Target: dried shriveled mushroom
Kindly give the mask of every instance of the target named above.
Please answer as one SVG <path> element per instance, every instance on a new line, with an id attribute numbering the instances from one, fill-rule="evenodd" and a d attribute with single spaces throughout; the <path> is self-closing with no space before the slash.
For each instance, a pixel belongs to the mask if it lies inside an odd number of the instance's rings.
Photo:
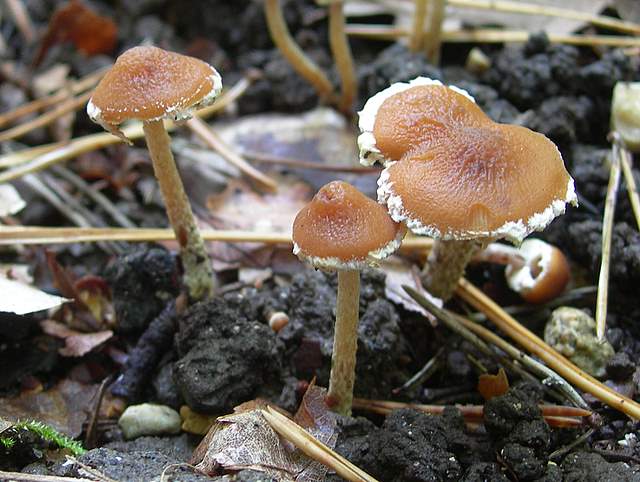
<path id="1" fill-rule="evenodd" d="M 318 269 L 338 272 L 338 290 L 332 364 L 328 397 L 336 412 L 348 415 L 351 410 L 355 372 L 359 310 L 360 270 L 388 256 L 398 248 L 405 233 L 404 227 L 391 219 L 383 206 L 368 198 L 347 182 L 334 181 L 321 188 L 310 203 L 299 212 L 293 224 L 294 253 Z"/>
<path id="2" fill-rule="evenodd" d="M 118 127 L 123 122 L 133 119 L 142 121 L 146 140 L 156 175 L 165 201 L 168 217 L 180 245 L 182 262 L 185 270 L 184 281 L 190 297 L 195 300 L 203 299 L 214 291 L 214 279 L 212 267 L 201 236 L 199 232 L 170 148 L 170 140 L 162 120 L 168 118 L 180 120 L 191 117 L 193 110 L 212 103 L 220 92 L 222 87 L 221 77 L 213 67 L 197 59 L 153 47 L 135 47 L 122 54 L 100 82 L 87 106 L 87 111 L 92 120 L 98 123 L 110 132 L 126 140 Z"/>
<path id="3" fill-rule="evenodd" d="M 554 218 L 564 212 L 566 203 L 577 203 L 573 180 L 567 172 L 557 147 L 545 136 L 520 126 L 498 124 L 488 118 L 465 91 L 430 79 L 418 78 L 408 83 L 397 83 L 372 97 L 360 113 L 360 127 L 363 132 L 359 138 L 361 161 L 366 166 L 378 161 L 386 166 L 378 181 L 378 200 L 386 204 L 393 220 L 405 223 L 414 233 L 435 237 L 437 241 L 427 261 L 425 280 L 431 292 L 438 297 L 449 299 L 470 258 L 477 249 L 492 240 L 503 238 L 519 243 L 532 232 L 544 229 Z"/>

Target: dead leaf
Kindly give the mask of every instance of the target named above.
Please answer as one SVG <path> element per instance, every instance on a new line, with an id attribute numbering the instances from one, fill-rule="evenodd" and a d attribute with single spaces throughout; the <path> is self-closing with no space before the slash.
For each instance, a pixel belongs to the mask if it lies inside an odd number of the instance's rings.
<path id="1" fill-rule="evenodd" d="M 4 217 L 18 213 L 26 206 L 26 202 L 21 197 L 16 189 L 10 184 L 4 183 L 6 184 L 0 184 L 0 217 Z"/>
<path id="2" fill-rule="evenodd" d="M 112 330 L 107 330 L 90 333 L 82 333 L 69 328 L 63 324 L 53 320 L 48 319 L 40 322 L 40 326 L 45 333 L 55 337 L 65 340 L 65 347 L 59 349 L 59 353 L 63 356 L 68 357 L 80 357 L 90 352 L 111 338 L 113 334 Z"/>
<path id="3" fill-rule="evenodd" d="M 85 5 L 79 0 L 71 0 L 57 9 L 51 18 L 48 27 L 34 61 L 34 65 L 39 65 L 50 48 L 57 43 L 66 42 L 73 43 L 76 49 L 88 56 L 111 53 L 116 46 L 117 36 L 117 26 L 111 19 L 99 15 Z"/>
<path id="4" fill-rule="evenodd" d="M 182 420 L 182 424 L 181 427 L 184 432 L 200 435 L 206 435 L 211 427 L 216 422 L 216 417 L 211 415 L 201 414 L 194 411 L 186 405 L 180 406 L 180 416 Z"/>
<path id="5" fill-rule="evenodd" d="M 509 384 L 507 376 L 503 368 L 501 367 L 496 375 L 488 374 L 484 374 L 480 375 L 478 385 L 478 390 L 485 400 L 489 400 L 492 398 L 505 394 L 509 389 Z"/>
<path id="6" fill-rule="evenodd" d="M 0 297 L 0 312 L 5 312 L 23 315 L 40 311 L 56 308 L 72 300 L 48 294 L 22 282 L 9 279 L 2 273 L 0 273 L 0 293 L 3 293 Z"/>
<path id="7" fill-rule="evenodd" d="M 31 392 L 23 394 L 13 398 L 0 398 L 0 412 L 5 420 L 14 422 L 20 420 L 38 420 L 73 438 L 79 436 L 82 431 L 83 424 L 86 420 L 91 407 L 91 403 L 97 389 L 97 385 L 85 385 L 69 380 L 64 380 L 49 390 L 35 393 Z"/>
<path id="8" fill-rule="evenodd" d="M 199 469 L 209 474 L 216 474 L 219 468 L 234 471 L 245 469 L 253 469 L 284 482 L 317 482 L 323 480 L 327 470 L 325 466 L 310 458 L 288 443 L 284 443 L 261 414 L 266 402 L 258 400 L 245 403 L 236 409 L 236 413 L 218 418 L 195 452 L 191 461 Z M 330 411 L 324 401 L 325 390 L 311 384 L 294 419 L 312 435 L 330 447 L 334 448 L 337 437 L 335 414 Z"/>
<path id="9" fill-rule="evenodd" d="M 392 256 L 383 262 L 381 266 L 386 275 L 385 282 L 385 296 L 391 301 L 401 306 L 410 311 L 420 313 L 428 319 L 434 327 L 437 323 L 436 318 L 421 306 L 412 298 L 406 292 L 401 286 L 406 285 L 412 287 L 437 307 L 442 308 L 443 304 L 441 299 L 433 297 L 422 285 L 418 275 L 415 271 L 413 266 L 403 259 L 396 256 Z"/>

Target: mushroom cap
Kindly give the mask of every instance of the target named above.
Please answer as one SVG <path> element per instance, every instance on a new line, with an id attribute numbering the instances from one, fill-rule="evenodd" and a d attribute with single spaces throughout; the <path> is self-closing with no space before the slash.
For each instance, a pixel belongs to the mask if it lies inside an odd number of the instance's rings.
<path id="1" fill-rule="evenodd" d="M 363 163 L 383 162 L 386 167 L 379 178 L 378 201 L 386 203 L 393 220 L 406 223 L 413 232 L 447 240 L 503 237 L 519 242 L 533 231 L 543 229 L 557 216 L 563 213 L 567 202 L 575 203 L 576 197 L 572 179 L 566 170 L 557 147 L 546 137 L 523 127 L 496 123 L 486 116 L 466 93 L 425 79 L 417 79 L 411 83 L 390 89 L 392 95 L 383 95 L 370 106 L 368 101 L 361 115 L 360 127 L 367 129 L 359 138 Z"/>
<path id="2" fill-rule="evenodd" d="M 370 199 L 348 183 L 341 181 L 333 181 L 322 187 L 310 202 L 296 216 L 293 226 L 294 253 L 303 260 L 318 268 L 329 270 L 359 270 L 388 256 L 398 248 L 406 231 L 402 225 L 393 221 L 383 206 Z"/>
<path id="3" fill-rule="evenodd" d="M 520 294 L 527 302 L 539 304 L 552 300 L 561 294 L 568 284 L 570 277 L 570 269 L 568 261 L 562 252 L 556 247 L 538 239 L 528 239 L 522 243 L 519 251 L 526 261 L 522 267 L 514 268 L 511 264 L 506 267 L 505 274 L 509 287 Z"/>
<path id="4" fill-rule="evenodd" d="M 123 122 L 132 119 L 147 121 L 169 118 L 180 119 L 189 118 L 193 109 L 211 104 L 220 92 L 222 87 L 221 77 L 213 67 L 198 59 L 150 46 L 139 46 L 128 50 L 118 57 L 114 65 L 101 80 L 87 106 L 87 111 L 92 120 L 99 123 L 110 131 Z"/>

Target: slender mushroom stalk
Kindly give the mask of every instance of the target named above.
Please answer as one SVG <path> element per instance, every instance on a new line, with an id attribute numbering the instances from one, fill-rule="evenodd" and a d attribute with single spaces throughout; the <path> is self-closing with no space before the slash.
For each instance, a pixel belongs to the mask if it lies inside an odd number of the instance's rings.
<path id="1" fill-rule="evenodd" d="M 351 115 L 353 112 L 353 105 L 357 95 L 358 86 L 353 58 L 345 30 L 345 19 L 343 7 L 343 0 L 319 0 L 319 3 L 329 5 L 329 40 L 333 58 L 337 68 L 341 83 L 341 95 L 339 100 L 338 107 L 345 115 Z"/>
<path id="2" fill-rule="evenodd" d="M 399 247 L 405 232 L 402 226 L 391 219 L 383 207 L 365 196 L 352 186 L 344 182 L 334 181 L 321 188 L 310 203 L 297 214 L 293 227 L 294 253 L 316 268 L 338 272 L 338 289 L 332 363 L 328 396 L 329 404 L 338 413 L 349 415 L 351 411 L 355 375 L 359 312 L 360 270 L 390 255 Z"/>
<path id="3" fill-rule="evenodd" d="M 442 27 L 445 15 L 446 0 L 429 0 L 429 6 L 427 11 L 429 27 L 424 41 L 425 47 L 425 54 L 428 61 L 435 65 L 439 64 L 442 41 Z"/>
<path id="4" fill-rule="evenodd" d="M 477 247 L 503 237 L 518 243 L 533 231 L 544 229 L 554 218 L 564 212 L 566 203 L 576 203 L 573 181 L 565 169 L 559 151 L 551 141 L 542 135 L 522 127 L 495 123 L 484 114 L 468 93 L 453 86 L 447 87 L 432 79 L 418 78 L 408 83 L 396 83 L 369 99 L 360 114 L 359 128 L 363 131 L 358 139 L 361 163 L 367 165 L 379 162 L 385 165 L 378 182 L 378 201 L 386 204 L 393 220 L 406 223 L 413 233 L 435 237 L 434 252 L 428 259 L 423 279 L 432 293 L 446 300 L 451 296 L 464 269 Z"/>
<path id="5" fill-rule="evenodd" d="M 87 106 L 87 111 L 92 120 L 102 125 L 106 130 L 128 141 L 118 126 L 126 120 L 135 119 L 142 121 L 147 144 L 166 207 L 169 220 L 179 244 L 184 271 L 184 283 L 191 300 L 201 300 L 213 294 L 216 285 L 212 266 L 189 203 L 170 148 L 170 140 L 163 122 L 164 118 L 183 119 L 190 118 L 192 109 L 213 103 L 221 89 L 221 78 L 213 67 L 197 59 L 162 50 L 154 47 L 135 47 L 122 54 L 100 82 Z"/>
<path id="6" fill-rule="evenodd" d="M 297 45 L 287 27 L 282 11 L 280 0 L 265 0 L 264 5 L 267 24 L 272 40 L 276 46 L 298 74 L 308 81 L 316 90 L 322 99 L 329 100 L 333 99 L 333 86 L 328 78 L 318 66 L 310 59 L 305 54 L 299 46 Z"/>

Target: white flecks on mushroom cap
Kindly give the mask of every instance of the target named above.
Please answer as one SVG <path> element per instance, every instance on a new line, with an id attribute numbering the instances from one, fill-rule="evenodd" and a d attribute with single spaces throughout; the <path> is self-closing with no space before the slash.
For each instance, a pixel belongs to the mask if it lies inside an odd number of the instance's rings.
<path id="1" fill-rule="evenodd" d="M 522 243 L 518 251 L 524 258 L 524 266 L 515 269 L 511 264 L 506 267 L 505 274 L 509 287 L 513 290 L 519 293 L 526 290 L 530 290 L 535 287 L 540 280 L 544 278 L 550 267 L 554 248 L 549 244 L 538 239 L 528 239 Z M 534 277 L 531 263 L 536 262 L 538 274 Z"/>
<path id="2" fill-rule="evenodd" d="M 359 127 L 362 132 L 358 138 L 358 143 L 360 154 L 360 163 L 366 166 L 370 166 L 378 162 L 386 166 L 396 160 L 385 158 L 377 146 L 375 137 L 373 132 L 377 113 L 380 107 L 386 99 L 398 93 L 417 86 L 426 86 L 430 85 L 441 86 L 443 85 L 441 81 L 424 77 L 418 77 L 408 82 L 398 82 L 379 92 L 367 100 L 363 108 L 359 113 Z M 475 99 L 466 91 L 450 84 L 448 87 L 458 93 L 466 97 L 475 103 Z"/>
<path id="3" fill-rule="evenodd" d="M 380 203 L 385 204 L 392 219 L 397 222 L 404 222 L 413 233 L 443 240 L 465 240 L 481 238 L 491 238 L 496 239 L 505 238 L 518 245 L 530 234 L 535 231 L 542 231 L 554 219 L 565 212 L 567 202 L 577 207 L 577 198 L 573 179 L 569 177 L 566 193 L 564 199 L 554 199 L 542 212 L 534 213 L 526 219 L 520 219 L 508 221 L 493 231 L 480 231 L 474 230 L 441 232 L 436 226 L 429 224 L 404 208 L 402 198 L 393 189 L 393 183 L 390 179 L 389 169 L 396 162 L 390 162 L 382 172 L 378 180 L 377 198 Z"/>
<path id="4" fill-rule="evenodd" d="M 344 261 L 336 257 L 322 257 L 310 256 L 303 252 L 299 245 L 294 242 L 293 247 L 293 254 L 297 256 L 301 260 L 318 269 L 325 271 L 350 270 L 363 270 L 364 268 L 377 266 L 381 260 L 385 259 L 393 253 L 399 248 L 406 233 L 406 229 L 400 229 L 395 238 L 380 248 L 376 250 L 369 252 L 366 259 L 359 259 Z"/>

